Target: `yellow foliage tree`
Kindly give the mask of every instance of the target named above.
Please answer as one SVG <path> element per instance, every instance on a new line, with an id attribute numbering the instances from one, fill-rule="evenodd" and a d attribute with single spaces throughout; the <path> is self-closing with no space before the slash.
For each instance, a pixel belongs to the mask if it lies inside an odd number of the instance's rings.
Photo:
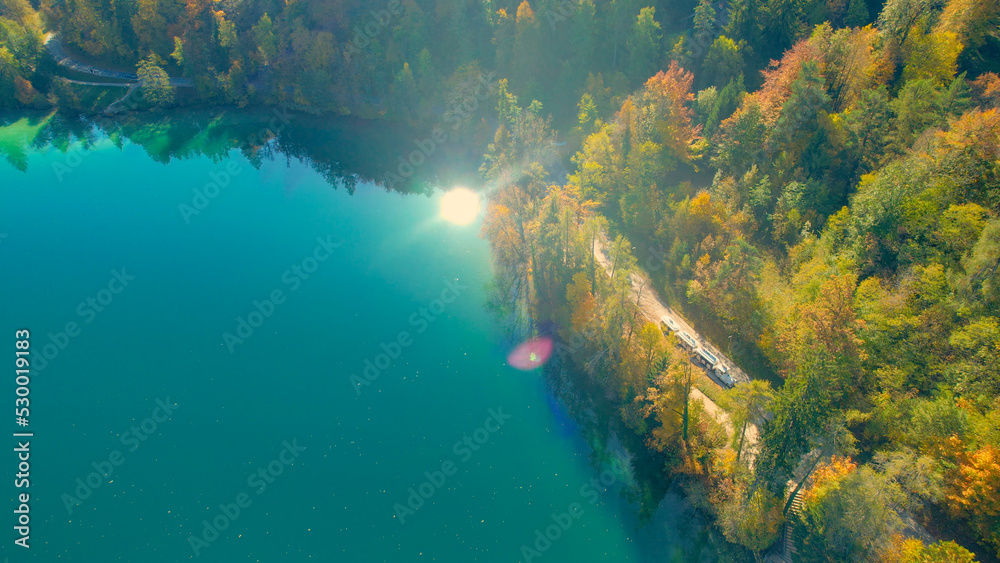
<path id="1" fill-rule="evenodd" d="M 949 0 L 941 14 L 934 31 L 955 33 L 961 43 L 974 50 L 982 46 L 988 36 L 996 37 L 998 33 L 998 24 L 1000 24 L 1000 0 Z"/>
<path id="2" fill-rule="evenodd" d="M 913 28 L 910 33 L 910 40 L 907 44 L 902 79 L 906 81 L 917 79 L 929 79 L 940 85 L 951 82 L 955 77 L 957 70 L 957 59 L 963 48 L 957 34 L 951 31 L 936 31 L 925 34 L 919 25 Z"/>
<path id="3" fill-rule="evenodd" d="M 883 554 L 882 563 L 976 563 L 974 554 L 952 541 L 943 541 L 928 545 L 923 544 L 919 539 L 907 538 L 898 534 L 893 537 L 893 546 Z"/>

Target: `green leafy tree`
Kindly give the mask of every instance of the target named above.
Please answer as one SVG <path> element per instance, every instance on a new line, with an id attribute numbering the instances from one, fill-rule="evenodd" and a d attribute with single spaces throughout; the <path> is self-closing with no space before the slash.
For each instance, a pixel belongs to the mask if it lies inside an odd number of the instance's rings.
<path id="1" fill-rule="evenodd" d="M 723 174 L 741 178 L 754 165 L 763 166 L 765 159 L 765 144 L 768 138 L 768 128 L 760 107 L 756 102 L 750 102 L 729 120 L 728 126 L 724 123 L 721 135 L 717 142 L 716 156 L 711 161 Z"/>
<path id="2" fill-rule="evenodd" d="M 782 107 L 771 140 L 774 152 L 784 152 L 786 161 L 783 167 L 790 168 L 807 164 L 813 164 L 820 152 L 827 148 L 822 141 L 821 119 L 830 109 L 831 101 L 826 91 L 824 79 L 815 61 L 807 61 L 802 66 L 798 76 L 791 86 L 791 95 Z M 816 177 L 820 171 L 815 165 L 806 169 L 810 177 Z"/>
<path id="3" fill-rule="evenodd" d="M 845 25 L 853 27 L 860 27 L 870 23 L 870 14 L 865 0 L 850 0 L 847 13 L 844 20 Z"/>
<path id="4" fill-rule="evenodd" d="M 789 48 L 798 40 L 805 30 L 806 26 L 803 2 L 799 0 L 768 0 L 763 11 L 765 28 L 767 32 L 764 36 L 766 44 L 765 54 L 770 57 L 775 57 Z"/>
<path id="5" fill-rule="evenodd" d="M 278 41 L 272 20 L 266 12 L 259 19 L 257 24 L 253 26 L 252 31 L 257 47 L 257 51 L 263 64 L 267 65 L 275 61 L 278 53 Z"/>
<path id="6" fill-rule="evenodd" d="M 236 48 L 238 41 L 234 23 L 226 19 L 224 12 L 215 12 L 219 45 L 224 49 L 229 50 Z"/>
<path id="7" fill-rule="evenodd" d="M 719 525 L 726 539 L 733 543 L 744 546 L 752 552 L 756 561 L 762 561 L 761 553 L 778 539 L 784 520 L 781 511 L 781 501 L 764 488 L 755 491 L 741 490 L 719 506 Z"/>
<path id="8" fill-rule="evenodd" d="M 741 237 L 726 247 L 717 269 L 705 285 L 705 296 L 711 304 L 713 310 L 719 315 L 727 329 L 746 341 L 754 341 L 759 328 L 753 317 L 756 310 L 758 297 L 756 287 L 763 264 L 758 249 Z"/>
<path id="9" fill-rule="evenodd" d="M 712 41 L 715 34 L 716 12 L 711 0 L 699 0 L 694 13 L 694 37 L 700 44 L 707 45 Z"/>
<path id="10" fill-rule="evenodd" d="M 979 299 L 986 305 L 993 307 L 1000 305 L 1000 220 L 992 220 L 984 228 L 969 257 L 962 262 L 967 276 L 963 283 L 963 287 L 968 294 Z"/>
<path id="11" fill-rule="evenodd" d="M 144 94 L 144 98 L 152 104 L 158 106 L 170 105 L 174 99 L 174 92 L 170 82 L 170 77 L 160 65 L 162 61 L 158 56 L 152 54 L 137 65 L 137 74 Z"/>
<path id="12" fill-rule="evenodd" d="M 183 40 L 179 37 L 175 36 L 173 41 L 174 43 L 174 50 L 169 56 L 174 59 L 178 66 L 184 66 L 184 55 Z"/>
<path id="13" fill-rule="evenodd" d="M 734 427 L 740 428 L 734 439 L 736 446 L 736 460 L 740 459 L 745 450 L 744 448 L 748 429 L 753 425 L 762 425 L 765 416 L 769 411 L 775 396 L 768 381 L 754 380 L 749 383 L 737 386 L 732 392 L 732 400 L 733 406 L 730 412 Z"/>
<path id="14" fill-rule="evenodd" d="M 764 426 L 760 450 L 755 463 L 755 476 L 758 484 L 765 483 L 774 494 L 784 494 L 787 482 L 805 454 L 819 444 L 820 449 L 797 488 L 801 487 L 812 468 L 827 455 L 845 449 L 849 446 L 849 436 L 844 435 L 843 426 L 835 420 L 834 395 L 824 375 L 830 361 L 827 353 L 820 352 L 814 359 L 799 365 L 778 394 L 773 404 L 774 417 Z M 788 501 L 796 494 L 794 490 Z"/>
<path id="15" fill-rule="evenodd" d="M 928 15 L 936 0 L 887 0 L 877 20 L 878 29 L 892 38 L 900 48 L 905 47 L 911 31 L 920 19 Z"/>
<path id="16" fill-rule="evenodd" d="M 888 90 L 883 86 L 862 91 L 856 106 L 844 116 L 844 127 L 847 133 L 847 143 L 854 165 L 851 177 L 858 180 L 862 174 L 871 173 L 882 161 L 890 141 L 892 111 L 890 106 Z"/>
<path id="17" fill-rule="evenodd" d="M 763 22 L 761 4 L 760 0 L 733 0 L 730 4 L 729 21 L 725 29 L 725 34 L 737 41 L 743 40 L 750 46 L 759 50 L 762 45 L 762 38 L 764 34 L 762 24 Z"/>
<path id="18" fill-rule="evenodd" d="M 959 76 L 946 88 L 937 84 L 932 79 L 917 79 L 906 82 L 900 90 L 896 98 L 890 103 L 894 116 L 892 124 L 891 145 L 896 153 L 900 154 L 911 146 L 918 136 L 930 127 L 941 127 L 951 118 L 967 109 L 970 102 L 968 88 L 963 76 Z"/>
<path id="19" fill-rule="evenodd" d="M 857 469 L 851 469 L 845 474 L 819 475 L 816 483 L 806 496 L 801 517 L 803 525 L 796 528 L 798 557 L 804 562 L 871 561 L 890 549 L 892 536 L 902 525 L 896 510 L 903 503 L 903 495 L 898 485 L 868 466 Z"/>
<path id="20" fill-rule="evenodd" d="M 16 87 L 15 81 L 19 76 L 19 68 L 14 56 L 6 46 L 0 46 L 0 105 L 14 105 Z"/>
<path id="21" fill-rule="evenodd" d="M 731 39 L 721 34 L 711 45 L 705 58 L 703 65 L 711 83 L 716 85 L 721 86 L 742 75 L 743 67 L 743 58 L 738 45 Z"/>
<path id="22" fill-rule="evenodd" d="M 627 44 L 630 60 L 631 78 L 635 81 L 643 81 L 651 76 L 656 72 L 659 61 L 659 55 L 662 35 L 660 29 L 660 24 L 654 19 L 655 13 L 655 7 L 646 7 L 641 9 L 628 38 Z"/>
<path id="23" fill-rule="evenodd" d="M 710 107 L 705 115 L 704 124 L 704 130 L 706 137 L 711 136 L 718 128 L 720 123 L 731 115 L 739 106 L 746 92 L 743 73 L 728 82 L 714 98 Z M 699 111 L 702 105 L 699 101 Z"/>

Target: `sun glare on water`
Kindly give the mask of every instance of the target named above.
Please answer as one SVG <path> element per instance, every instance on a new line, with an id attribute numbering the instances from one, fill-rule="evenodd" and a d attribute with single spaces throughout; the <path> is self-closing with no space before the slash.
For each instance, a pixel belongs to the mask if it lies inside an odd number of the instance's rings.
<path id="1" fill-rule="evenodd" d="M 441 217 L 446 220 L 459 225 L 466 225 L 474 221 L 479 212 L 480 204 L 480 197 L 474 192 L 466 188 L 457 188 L 448 192 L 442 197 L 440 213 Z"/>

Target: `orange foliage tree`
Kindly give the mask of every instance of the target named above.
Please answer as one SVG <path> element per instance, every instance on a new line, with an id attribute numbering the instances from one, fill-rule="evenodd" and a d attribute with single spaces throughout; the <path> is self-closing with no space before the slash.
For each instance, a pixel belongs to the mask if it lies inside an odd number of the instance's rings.
<path id="1" fill-rule="evenodd" d="M 947 507 L 953 515 L 967 519 L 977 531 L 996 551 L 997 556 L 1000 556 L 1000 450 L 990 445 L 985 445 L 973 451 L 962 451 L 958 456 L 958 465 L 951 473 L 945 495 Z M 952 442 L 958 442 L 958 437 L 952 437 Z"/>
<path id="2" fill-rule="evenodd" d="M 694 111 L 691 106 L 695 96 L 691 91 L 694 75 L 680 67 L 674 60 L 666 72 L 660 71 L 646 82 L 641 101 L 641 105 L 651 111 L 656 118 L 656 127 L 659 142 L 670 149 L 671 155 L 683 162 L 689 162 L 696 153 L 696 142 L 701 139 L 701 126 L 693 124 Z"/>

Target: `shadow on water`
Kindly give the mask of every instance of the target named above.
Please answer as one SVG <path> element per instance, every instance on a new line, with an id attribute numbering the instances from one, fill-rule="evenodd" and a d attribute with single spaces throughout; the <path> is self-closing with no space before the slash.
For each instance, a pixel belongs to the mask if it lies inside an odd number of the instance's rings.
<path id="1" fill-rule="evenodd" d="M 420 129 L 403 124 L 302 112 L 287 108 L 235 110 L 231 108 L 203 108 L 95 117 L 57 113 L 25 112 L 0 114 L 0 155 L 18 170 L 27 171 L 29 149 L 42 150 L 50 147 L 66 154 L 70 161 L 74 152 L 86 153 L 105 138 L 120 149 L 126 143 L 139 146 L 155 161 L 166 164 L 174 160 L 207 157 L 220 162 L 238 151 L 257 169 L 265 160 L 300 160 L 316 171 L 333 187 L 354 191 L 359 183 L 368 183 L 402 193 L 430 193 L 436 186 L 463 183 L 475 184 L 482 147 L 464 130 L 455 131 L 443 142 L 431 142 L 433 129 Z"/>
<path id="2" fill-rule="evenodd" d="M 547 402 L 564 438 L 578 442 L 588 454 L 596 476 L 619 462 L 627 467 L 614 486 L 617 496 L 611 502 L 617 503 L 617 513 L 624 515 L 623 525 L 636 545 L 642 563 L 742 561 L 744 554 L 726 541 L 718 530 L 688 498 L 680 479 L 673 479 L 666 469 L 667 456 L 648 447 L 644 438 L 624 425 L 613 402 L 604 398 L 604 392 L 586 374 L 573 372 L 570 365 L 561 361 L 557 353 L 543 369 Z"/>
<path id="3" fill-rule="evenodd" d="M 626 468 L 610 489 L 615 492 L 604 499 L 615 506 L 613 512 L 622 518 L 622 526 L 635 546 L 640 561 L 644 563 L 733 562 L 753 561 L 745 549 L 728 542 L 706 512 L 707 507 L 692 500 L 709 494 L 701 485 L 671 471 L 669 452 L 659 452 L 647 445 L 646 438 L 624 424 L 615 398 L 607 395 L 605 387 L 592 375 L 576 367 L 568 354 L 578 354 L 585 350 L 595 353 L 594 360 L 601 357 L 584 331 L 567 331 L 553 320 L 531 325 L 518 316 L 528 314 L 514 307 L 495 306 L 491 312 L 498 329 L 506 335 L 505 347 L 509 350 L 533 334 L 553 338 L 555 354 L 540 368 L 542 375 L 538 380 L 553 420 L 558 426 L 559 435 L 588 458 L 594 477 L 601 476 L 618 465 Z M 510 296 L 497 294 L 493 285 L 494 300 L 509 305 Z M 647 423 L 656 425 L 655 415 L 651 415 Z M 688 487 L 702 489 L 690 494 Z"/>

